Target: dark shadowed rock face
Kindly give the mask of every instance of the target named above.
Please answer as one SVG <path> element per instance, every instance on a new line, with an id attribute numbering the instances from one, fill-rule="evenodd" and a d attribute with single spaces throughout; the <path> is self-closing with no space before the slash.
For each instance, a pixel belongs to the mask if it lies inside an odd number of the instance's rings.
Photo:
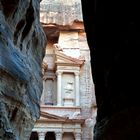
<path id="1" fill-rule="evenodd" d="M 44 48 L 46 40 L 45 35 L 39 22 L 39 0 L 0 0 L 0 139 L 5 140 L 27 140 L 30 135 L 30 133 L 36 120 L 39 116 L 39 108 L 40 98 L 42 91 L 42 82 L 41 65 L 44 53 Z"/>
<path id="2" fill-rule="evenodd" d="M 91 55 L 93 75 L 95 86 L 95 92 L 98 111 L 97 112 L 97 122 L 95 126 L 94 133 L 94 140 L 140 140 L 140 104 L 139 97 L 140 89 L 137 80 L 138 82 L 140 77 L 139 70 L 140 56 L 138 52 L 138 49 L 140 45 L 140 21 L 138 20 L 138 16 L 140 13 L 140 9 L 137 2 L 133 1 L 129 2 L 124 0 L 113 1 L 91 0 L 82 0 L 85 27 L 87 34 L 89 46 L 91 51 Z"/>

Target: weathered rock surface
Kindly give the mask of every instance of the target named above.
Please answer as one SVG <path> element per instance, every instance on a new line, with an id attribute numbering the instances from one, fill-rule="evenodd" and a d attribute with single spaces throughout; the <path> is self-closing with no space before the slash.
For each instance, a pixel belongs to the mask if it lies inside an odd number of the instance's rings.
<path id="1" fill-rule="evenodd" d="M 75 21 L 80 21 L 84 20 L 82 18 L 82 16 L 81 1 L 79 0 L 42 0 L 41 3 L 41 12 L 40 17 L 41 17 L 40 21 L 43 23 L 47 24 L 52 23 L 50 24 L 66 25 L 70 25 Z"/>
<path id="2" fill-rule="evenodd" d="M 39 108 L 40 98 L 42 91 L 42 82 L 41 65 L 44 53 L 43 45 L 45 47 L 45 35 L 39 22 L 39 0 L 34 1 L 32 0 L 0 0 L 0 139 L 5 140 L 27 140 L 30 135 L 30 133 L 37 118 L 39 118 Z"/>

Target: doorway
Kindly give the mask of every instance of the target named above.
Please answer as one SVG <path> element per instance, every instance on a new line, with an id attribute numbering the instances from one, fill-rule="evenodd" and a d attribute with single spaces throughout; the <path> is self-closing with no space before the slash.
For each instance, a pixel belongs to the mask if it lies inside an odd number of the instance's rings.
<path id="1" fill-rule="evenodd" d="M 45 138 L 45 140 L 56 140 L 55 135 L 55 133 L 53 132 L 47 132 Z"/>
<path id="2" fill-rule="evenodd" d="M 38 133 L 36 132 L 32 132 L 30 138 L 30 140 L 38 140 Z"/>

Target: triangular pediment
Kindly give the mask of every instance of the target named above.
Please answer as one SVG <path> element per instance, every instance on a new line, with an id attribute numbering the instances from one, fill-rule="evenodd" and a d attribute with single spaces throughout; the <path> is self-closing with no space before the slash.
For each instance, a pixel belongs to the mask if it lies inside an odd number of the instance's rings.
<path id="1" fill-rule="evenodd" d="M 56 51 L 55 55 L 56 53 L 56 63 L 58 64 L 62 64 L 73 65 L 77 65 L 81 66 L 84 62 L 85 60 L 82 58 L 75 58 L 67 55 L 60 51 Z"/>

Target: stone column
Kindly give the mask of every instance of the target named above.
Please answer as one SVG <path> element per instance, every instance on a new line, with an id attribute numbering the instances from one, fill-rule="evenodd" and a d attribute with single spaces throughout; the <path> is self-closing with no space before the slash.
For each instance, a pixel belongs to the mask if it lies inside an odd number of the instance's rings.
<path id="1" fill-rule="evenodd" d="M 48 105 L 53 105 L 53 79 L 49 78 L 51 79 L 48 78 L 46 81 L 47 86 L 46 87 L 46 92 L 45 90 L 46 94 L 45 99 L 45 104 Z"/>
<path id="2" fill-rule="evenodd" d="M 38 132 L 38 134 L 39 140 L 45 140 L 45 132 Z"/>
<path id="3" fill-rule="evenodd" d="M 62 140 L 62 132 L 55 132 L 56 138 L 56 140 Z"/>
<path id="4" fill-rule="evenodd" d="M 81 140 L 81 133 L 75 133 L 75 140 Z"/>
<path id="5" fill-rule="evenodd" d="M 80 106 L 80 102 L 79 89 L 79 72 L 75 72 L 75 96 L 76 102 L 76 106 Z"/>
<path id="6" fill-rule="evenodd" d="M 57 71 L 57 106 L 61 106 L 62 104 L 62 94 L 61 96 L 62 92 L 61 94 L 62 90 L 61 92 L 62 88 L 61 86 L 62 80 L 61 81 L 62 77 L 62 72 L 61 71 Z"/>

